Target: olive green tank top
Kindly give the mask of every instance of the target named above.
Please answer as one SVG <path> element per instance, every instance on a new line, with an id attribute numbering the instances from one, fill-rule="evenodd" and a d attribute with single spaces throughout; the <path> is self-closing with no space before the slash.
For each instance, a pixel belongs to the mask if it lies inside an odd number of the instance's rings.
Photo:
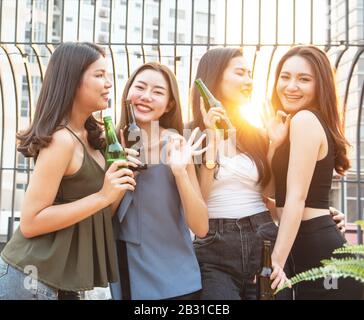
<path id="1" fill-rule="evenodd" d="M 106 287 L 108 283 L 118 281 L 118 275 L 112 225 L 112 217 L 110 207 L 106 207 L 93 215 L 67 228 L 28 239 L 23 236 L 19 227 L 5 247 L 1 255 L 4 261 L 23 272 L 26 266 L 36 266 L 39 280 L 57 289 L 72 291 L 90 290 L 94 287 Z M 84 158 L 80 169 L 74 174 L 70 176 L 63 176 L 53 205 L 69 203 L 85 197 L 97 192 L 102 188 L 105 172 L 88 152 L 81 140 L 68 128 L 67 128 L 82 144 L 84 152 Z"/>

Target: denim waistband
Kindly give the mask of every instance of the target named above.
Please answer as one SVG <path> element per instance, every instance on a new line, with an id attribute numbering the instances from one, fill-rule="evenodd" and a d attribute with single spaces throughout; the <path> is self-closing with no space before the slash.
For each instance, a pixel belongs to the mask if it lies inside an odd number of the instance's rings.
<path id="1" fill-rule="evenodd" d="M 314 232 L 320 229 L 330 227 L 336 226 L 336 224 L 330 215 L 324 215 L 318 217 L 307 220 L 301 221 L 300 227 L 299 228 L 298 233 L 309 233 Z"/>
<path id="2" fill-rule="evenodd" d="M 269 211 L 265 211 L 253 215 L 238 219 L 229 219 L 225 218 L 219 219 L 209 219 L 209 230 L 213 232 L 218 231 L 221 235 L 224 231 L 231 231 L 239 229 L 243 229 L 256 230 L 259 225 L 270 222 L 273 222 L 272 218 Z"/>

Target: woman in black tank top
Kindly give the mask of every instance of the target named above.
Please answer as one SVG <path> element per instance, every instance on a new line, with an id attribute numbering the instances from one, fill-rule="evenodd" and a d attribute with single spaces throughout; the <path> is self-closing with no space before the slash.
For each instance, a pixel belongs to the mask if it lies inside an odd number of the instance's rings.
<path id="1" fill-rule="evenodd" d="M 278 235 L 272 255 L 273 273 L 273 288 L 285 281 L 283 267 L 291 250 L 294 264 L 294 273 L 299 273 L 321 265 L 320 261 L 331 257 L 334 250 L 344 244 L 345 240 L 337 229 L 329 214 L 329 193 L 334 168 L 338 174 L 344 174 L 349 167 L 346 149 L 348 144 L 343 133 L 337 108 L 338 104 L 333 73 L 328 58 L 324 52 L 314 46 L 299 46 L 288 51 L 279 62 L 277 67 L 272 100 L 275 109 L 284 111 L 292 117 L 289 134 L 275 150 L 272 162 L 272 169 L 275 180 L 276 206 L 282 209 Z M 296 299 L 358 299 L 362 297 L 362 288 L 360 284 L 350 279 L 341 279 L 337 282 L 330 279 L 321 279 L 302 283 L 295 287 Z"/>

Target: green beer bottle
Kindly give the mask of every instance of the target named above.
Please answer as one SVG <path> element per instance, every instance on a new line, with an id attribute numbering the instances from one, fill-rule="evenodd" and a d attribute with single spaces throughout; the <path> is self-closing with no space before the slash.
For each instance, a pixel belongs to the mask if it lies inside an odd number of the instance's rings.
<path id="1" fill-rule="evenodd" d="M 200 78 L 195 80 L 195 84 L 200 94 L 203 99 L 206 109 L 207 113 L 211 107 L 217 107 L 224 108 L 220 101 L 215 98 Z M 219 129 L 224 130 L 224 137 L 226 140 L 227 136 L 227 130 L 232 126 L 230 121 L 227 117 L 226 121 L 224 120 L 220 120 L 220 121 L 216 123 L 216 128 Z"/>
<path id="2" fill-rule="evenodd" d="M 105 128 L 106 147 L 105 154 L 106 161 L 108 168 L 115 160 L 126 160 L 126 154 L 124 149 L 119 142 L 116 133 L 114 125 L 112 120 L 111 113 L 111 109 L 106 109 L 104 113 L 103 120 Z"/>
<path id="3" fill-rule="evenodd" d="M 274 294 L 274 290 L 270 287 L 272 282 L 270 278 L 273 270 L 272 268 L 271 255 L 271 242 L 267 240 L 263 240 L 262 261 L 262 267 L 257 275 L 257 300 L 275 300 Z"/>

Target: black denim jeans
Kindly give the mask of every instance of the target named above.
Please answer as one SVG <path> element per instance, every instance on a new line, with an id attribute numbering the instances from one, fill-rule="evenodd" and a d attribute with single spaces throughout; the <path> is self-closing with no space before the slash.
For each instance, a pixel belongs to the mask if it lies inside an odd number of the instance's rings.
<path id="1" fill-rule="evenodd" d="M 200 266 L 202 278 L 202 287 L 201 300 L 253 300 L 257 299 L 257 287 L 254 281 L 254 277 L 261 265 L 262 247 L 262 240 L 270 240 L 273 248 L 277 234 L 278 228 L 274 223 L 269 212 L 264 212 L 240 219 L 209 219 L 209 231 L 206 237 L 202 238 L 196 238 L 194 242 L 194 246 L 198 261 Z M 283 299 L 291 299 L 291 291 L 285 290 L 276 298 Z"/>

